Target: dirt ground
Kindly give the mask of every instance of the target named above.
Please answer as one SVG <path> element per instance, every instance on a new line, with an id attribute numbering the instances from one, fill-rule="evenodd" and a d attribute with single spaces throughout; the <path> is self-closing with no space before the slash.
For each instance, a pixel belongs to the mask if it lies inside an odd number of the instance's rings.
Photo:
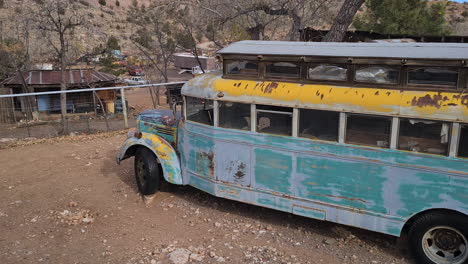
<path id="1" fill-rule="evenodd" d="M 47 139 L 20 143 L 15 146 L 0 146 L 0 263 L 151 263 L 294 263 L 400 263 L 412 263 L 402 244 L 392 237 L 358 229 L 306 218 L 214 197 L 187 186 L 172 186 L 169 191 L 158 193 L 151 203 L 145 203 L 138 194 L 133 174 L 133 159 L 125 161 L 119 166 L 115 164 L 115 157 L 119 147 L 125 138 L 125 132 Z"/>

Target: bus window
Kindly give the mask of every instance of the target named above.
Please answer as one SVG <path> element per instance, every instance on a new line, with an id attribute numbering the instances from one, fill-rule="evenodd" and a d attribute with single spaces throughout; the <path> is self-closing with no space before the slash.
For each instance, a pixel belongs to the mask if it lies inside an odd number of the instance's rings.
<path id="1" fill-rule="evenodd" d="M 250 113 L 251 115 L 250 108 L 251 110 L 250 104 L 246 104 L 229 102 L 219 102 L 219 127 L 233 129 L 250 130 Z"/>
<path id="2" fill-rule="evenodd" d="M 382 66 L 366 66 L 368 67 L 363 67 L 356 69 L 355 77 L 355 81 L 362 82 L 372 83 L 387 84 L 397 84 L 399 81 L 399 69 L 395 68 L 388 67 Z"/>
<path id="3" fill-rule="evenodd" d="M 460 137 L 458 151 L 458 157 L 468 158 L 468 125 L 461 125 Z"/>
<path id="4" fill-rule="evenodd" d="M 392 119 L 387 117 L 377 117 L 373 116 L 361 115 L 350 114 L 347 118 L 347 125 L 345 142 L 347 143 L 388 148 L 390 143 L 391 127 L 391 123 Z"/>
<path id="5" fill-rule="evenodd" d="M 213 125 L 213 101 L 205 99 L 190 97 L 186 97 L 187 120 L 188 120 L 208 125 Z"/>
<path id="6" fill-rule="evenodd" d="M 330 141 L 338 142 L 339 112 L 317 110 L 301 109 L 299 116 L 299 137 L 300 137 Z"/>
<path id="7" fill-rule="evenodd" d="M 267 62 L 266 65 L 266 76 L 271 77 L 280 77 L 299 78 L 300 76 L 300 63 L 288 62 Z"/>
<path id="8" fill-rule="evenodd" d="M 324 64 L 320 65 L 315 65 L 309 66 L 308 71 L 308 79 L 313 80 L 321 80 L 342 81 L 346 81 L 347 79 L 347 70 L 346 66 L 336 65 L 329 65 Z"/>
<path id="9" fill-rule="evenodd" d="M 457 85 L 458 77 L 458 73 L 456 70 L 452 70 L 447 68 L 435 68 L 424 68 L 410 69 L 408 73 L 408 83 L 418 85 L 435 85 L 450 86 L 454 87 Z"/>
<path id="10" fill-rule="evenodd" d="M 400 127 L 398 145 L 398 149 L 402 150 L 442 155 L 447 155 L 448 151 L 450 131 L 450 124 L 437 121 L 432 121 L 413 119 L 401 119 L 400 121 Z"/>
<path id="11" fill-rule="evenodd" d="M 265 133 L 281 135 L 292 136 L 292 108 L 261 105 L 257 105 L 257 126 L 256 131 L 261 133 Z"/>
<path id="12" fill-rule="evenodd" d="M 248 75 L 257 76 L 258 74 L 258 63 L 254 61 L 227 61 L 226 64 L 226 74 L 231 74 Z"/>

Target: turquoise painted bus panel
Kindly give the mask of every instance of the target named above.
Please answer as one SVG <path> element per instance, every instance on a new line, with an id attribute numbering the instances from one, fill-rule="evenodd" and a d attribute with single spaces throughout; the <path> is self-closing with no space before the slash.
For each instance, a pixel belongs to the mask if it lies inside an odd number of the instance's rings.
<path id="1" fill-rule="evenodd" d="M 325 213 L 324 211 L 312 208 L 308 208 L 297 206 L 293 206 L 293 208 L 292 213 L 298 215 L 316 219 L 321 220 L 325 220 L 326 218 Z"/>
<path id="2" fill-rule="evenodd" d="M 311 152 L 330 157 L 334 156 L 343 159 L 370 161 L 382 164 L 387 164 L 395 166 L 425 167 L 431 170 L 437 170 L 442 172 L 463 173 L 468 177 L 468 163 L 467 159 L 455 158 L 419 153 L 399 151 L 389 149 L 347 145 L 331 142 L 306 139 L 270 135 L 238 130 L 237 131 L 220 128 L 214 128 L 186 122 L 184 126 L 186 130 L 195 135 L 210 135 L 213 139 L 220 140 L 225 140 L 253 145 L 267 146 L 271 148 L 285 149 L 296 152 Z"/>
<path id="3" fill-rule="evenodd" d="M 329 203 L 335 203 L 354 208 L 364 209 L 381 213 L 388 213 L 383 202 L 383 190 L 386 179 L 384 175 L 386 169 L 384 166 L 358 161 L 345 161 L 334 158 L 325 158 L 317 156 L 298 154 L 297 161 L 297 174 L 295 175 L 298 181 L 296 192 L 297 196 L 302 198 L 318 200 Z"/>
<path id="4" fill-rule="evenodd" d="M 189 146 L 186 148 L 187 154 L 187 164 L 188 170 L 194 173 L 203 177 L 210 178 L 214 178 L 214 141 L 209 138 L 205 137 L 186 137 L 187 143 L 185 146 Z"/>
<path id="5" fill-rule="evenodd" d="M 216 179 L 222 182 L 230 183 L 243 186 L 251 186 L 251 152 L 250 148 L 243 145 L 236 144 L 230 143 L 225 143 L 221 144 L 216 144 L 214 153 L 216 153 L 215 158 L 215 173 Z"/>
<path id="6" fill-rule="evenodd" d="M 254 133 L 246 131 L 236 131 L 210 127 L 188 122 L 182 124 L 178 134 L 181 157 L 187 159 L 183 169 L 189 179 L 196 178 L 191 184 L 197 188 L 211 192 L 218 196 L 292 213 L 381 232 L 398 236 L 405 222 L 413 215 L 432 208 L 444 208 L 451 209 L 467 214 L 468 197 L 464 195 L 468 182 L 468 163 L 466 159 L 462 159 L 360 146 L 352 146 L 335 143 Z M 247 163 L 243 182 L 236 181 L 230 162 L 236 160 L 240 163 Z M 213 163 L 197 160 L 197 152 L 212 153 Z M 210 168 L 214 169 L 216 177 L 212 177 Z M 296 208 L 312 208 L 310 212 Z"/>
<path id="7" fill-rule="evenodd" d="M 274 150 L 262 148 L 255 148 L 254 151 L 255 155 L 254 160 L 254 176 L 252 184 L 254 188 L 258 188 L 282 194 L 293 195 L 292 174 L 293 160 L 290 153 Z"/>
<path id="8" fill-rule="evenodd" d="M 190 184 L 196 188 L 216 196 L 251 204 L 317 219 L 332 221 L 338 223 L 377 231 L 392 235 L 399 236 L 404 223 L 402 219 L 385 215 L 353 211 L 348 209 L 310 201 L 306 201 L 289 197 L 281 197 L 276 194 L 269 192 L 247 187 L 227 185 L 216 181 L 200 177 L 194 174 L 190 174 L 190 178 L 195 181 Z M 303 208 L 302 210 L 297 208 Z"/>

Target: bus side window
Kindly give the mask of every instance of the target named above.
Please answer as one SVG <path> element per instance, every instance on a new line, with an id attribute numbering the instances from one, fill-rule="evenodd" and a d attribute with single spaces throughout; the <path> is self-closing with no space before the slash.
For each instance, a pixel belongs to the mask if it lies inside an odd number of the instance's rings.
<path id="1" fill-rule="evenodd" d="M 208 125 L 214 125 L 213 119 L 214 121 L 213 110 L 213 101 L 205 99 L 190 97 L 186 97 L 186 101 L 187 117 L 188 120 Z"/>
<path id="2" fill-rule="evenodd" d="M 458 151 L 458 157 L 467 158 L 468 158 L 468 125 L 461 125 L 460 136 Z"/>
<path id="3" fill-rule="evenodd" d="M 360 82 L 372 83 L 387 84 L 398 84 L 399 80 L 399 69 L 395 67 L 375 66 L 367 66 L 361 67 L 356 69 L 355 76 L 355 81 Z"/>
<path id="4" fill-rule="evenodd" d="M 305 109 L 301 109 L 299 115 L 299 137 L 337 142 L 338 140 L 339 116 L 338 112 Z"/>
<path id="5" fill-rule="evenodd" d="M 290 62 L 267 62 L 266 65 L 266 76 L 271 77 L 280 77 L 295 78 L 299 78 L 300 76 L 300 63 Z"/>
<path id="6" fill-rule="evenodd" d="M 236 61 L 227 61 L 226 64 L 226 74 L 246 75 L 257 76 L 258 74 L 258 63 L 254 61 L 240 61 L 234 60 Z"/>
<path id="7" fill-rule="evenodd" d="M 400 121 L 400 127 L 398 145 L 398 149 L 402 150 L 433 154 L 444 155 L 448 154 L 449 139 L 451 132 L 451 128 L 449 123 L 444 123 L 444 122 L 402 118 Z"/>
<path id="8" fill-rule="evenodd" d="M 326 64 L 323 64 L 319 65 L 313 65 L 309 66 L 308 71 L 308 79 L 313 80 L 318 80 L 339 81 L 346 81 L 347 79 L 347 70 L 346 65 L 336 65 Z"/>
<path id="9" fill-rule="evenodd" d="M 408 72 L 408 84 L 421 85 L 435 85 L 456 87 L 458 79 L 458 71 L 450 68 L 444 68 L 431 67 L 427 68 L 420 68 L 410 69 Z"/>
<path id="10" fill-rule="evenodd" d="M 383 148 L 388 148 L 390 144 L 391 126 L 391 118 L 385 117 L 381 117 L 362 115 L 350 114 L 347 118 L 347 125 L 345 141 L 347 143 L 370 146 L 382 147 Z"/>
<path id="11" fill-rule="evenodd" d="M 292 136 L 292 109 L 293 108 L 262 105 L 257 105 L 257 124 L 256 131 L 262 133 L 274 134 L 279 135 Z"/>
<path id="12" fill-rule="evenodd" d="M 233 129 L 250 130 L 250 126 L 251 122 L 250 118 L 251 110 L 250 104 L 237 103 L 229 102 L 223 102 L 219 101 L 219 127 Z"/>

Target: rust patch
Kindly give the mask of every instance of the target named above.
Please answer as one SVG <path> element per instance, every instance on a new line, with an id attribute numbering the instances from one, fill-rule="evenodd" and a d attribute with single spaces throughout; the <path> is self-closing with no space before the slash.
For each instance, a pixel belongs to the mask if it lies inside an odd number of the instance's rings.
<path id="1" fill-rule="evenodd" d="M 238 165 L 237 171 L 234 175 L 234 177 L 236 180 L 240 180 L 246 175 L 245 172 L 246 165 L 242 162 L 240 162 L 242 163 Z"/>
<path id="2" fill-rule="evenodd" d="M 278 83 L 273 82 L 271 83 L 270 83 L 265 87 L 264 92 L 267 93 L 272 93 L 272 91 L 278 87 Z"/>
<path id="3" fill-rule="evenodd" d="M 446 101 L 449 99 L 446 97 L 442 97 L 442 95 L 438 94 L 431 97 L 429 94 L 424 95 L 426 96 L 420 97 L 414 97 L 412 100 L 411 104 L 412 106 L 423 107 L 429 106 L 438 108 L 439 109 L 444 101 Z"/>
<path id="4" fill-rule="evenodd" d="M 208 153 L 204 152 L 199 152 L 200 160 L 205 159 L 207 159 L 209 163 L 208 165 L 209 167 L 210 175 L 213 176 L 214 174 L 214 164 L 213 160 L 214 158 L 214 154 L 212 152 Z M 200 166 L 200 164 L 198 164 L 196 165 Z M 201 170 L 199 171 L 204 171 L 202 170 Z M 199 169 L 201 169 L 200 167 Z"/>

